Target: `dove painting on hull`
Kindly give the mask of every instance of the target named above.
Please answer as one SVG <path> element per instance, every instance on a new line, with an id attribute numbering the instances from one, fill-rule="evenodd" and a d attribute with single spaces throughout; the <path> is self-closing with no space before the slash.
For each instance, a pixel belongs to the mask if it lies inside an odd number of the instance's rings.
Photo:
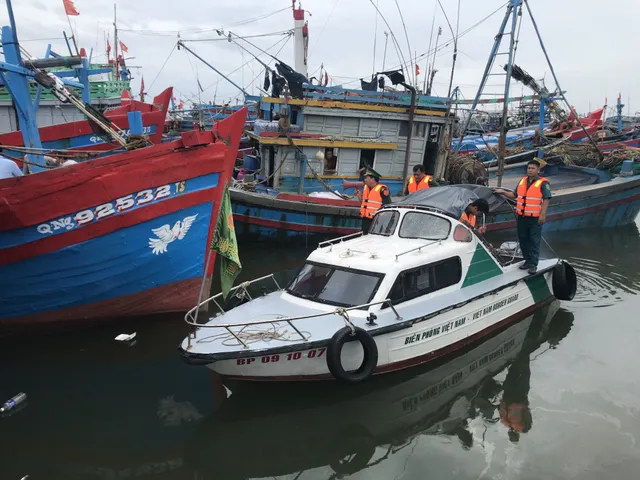
<path id="1" fill-rule="evenodd" d="M 118 318 L 188 310 L 198 298 L 203 275 L 210 285 L 215 256 L 205 265 L 226 183 L 230 181 L 247 112 L 246 107 L 214 125 L 213 130 L 184 132 L 178 140 L 25 176 L 0 180 L 0 336 L 18 332 L 25 328 L 94 323 Z"/>

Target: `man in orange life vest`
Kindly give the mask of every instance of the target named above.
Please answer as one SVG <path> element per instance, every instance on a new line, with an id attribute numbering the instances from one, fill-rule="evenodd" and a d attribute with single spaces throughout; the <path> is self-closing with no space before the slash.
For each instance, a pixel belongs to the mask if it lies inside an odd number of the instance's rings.
<path id="1" fill-rule="evenodd" d="M 379 183 L 380 175 L 370 167 L 365 174 L 364 180 L 365 186 L 362 195 L 358 192 L 356 193 L 362 202 L 361 205 L 360 214 L 362 221 L 362 229 L 364 235 L 368 234 L 372 221 L 373 215 L 384 205 L 391 203 L 391 198 L 389 190 L 387 186 Z"/>
<path id="2" fill-rule="evenodd" d="M 516 209 L 518 238 L 525 262 L 519 269 L 528 269 L 530 274 L 536 273 L 537 269 L 542 231 L 542 227 L 546 220 L 546 214 L 549 201 L 552 196 L 548 179 L 539 176 L 540 168 L 540 162 L 536 160 L 530 160 L 527 167 L 527 176 L 520 181 L 514 191 L 509 191 L 502 189 L 496 189 L 495 193 L 503 194 L 510 198 L 516 198 Z"/>
<path id="3" fill-rule="evenodd" d="M 478 199 L 468 205 L 462 215 L 460 221 L 473 228 L 476 228 L 477 218 L 478 213 L 489 214 L 489 205 L 487 200 L 483 199 Z M 480 233 L 484 234 L 486 230 L 484 226 L 480 226 L 477 228 Z"/>
<path id="4" fill-rule="evenodd" d="M 423 165 L 420 164 L 413 167 L 413 175 L 409 179 L 407 186 L 405 190 L 405 195 L 408 195 L 417 191 L 435 186 L 437 186 L 437 183 L 433 181 L 433 176 L 425 174 L 425 169 Z"/>

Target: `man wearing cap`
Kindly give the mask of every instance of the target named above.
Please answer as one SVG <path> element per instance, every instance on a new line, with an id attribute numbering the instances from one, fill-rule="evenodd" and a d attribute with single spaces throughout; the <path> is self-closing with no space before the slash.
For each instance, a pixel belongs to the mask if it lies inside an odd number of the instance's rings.
<path id="1" fill-rule="evenodd" d="M 386 185 L 379 183 L 380 175 L 372 168 L 368 168 L 364 177 L 365 186 L 362 195 L 358 193 L 358 197 L 362 200 L 360 211 L 360 215 L 362 220 L 362 229 L 364 235 L 368 234 L 374 214 L 384 205 L 391 203 L 391 198 L 389 190 Z"/>

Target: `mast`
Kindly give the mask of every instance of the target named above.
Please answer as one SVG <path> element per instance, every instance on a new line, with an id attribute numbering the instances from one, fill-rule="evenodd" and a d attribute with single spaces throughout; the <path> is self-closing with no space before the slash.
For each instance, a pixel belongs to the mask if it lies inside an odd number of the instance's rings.
<path id="1" fill-rule="evenodd" d="M 308 45 L 308 31 L 304 21 L 305 17 L 304 15 L 305 11 L 300 7 L 300 2 L 296 10 L 295 4 L 295 0 L 292 0 L 292 4 L 294 23 L 294 67 L 297 72 L 308 78 L 307 65 L 307 50 L 306 45 Z"/>
<path id="2" fill-rule="evenodd" d="M 118 53 L 118 44 L 117 23 L 116 5 L 114 2 L 114 20 L 113 24 L 114 28 L 114 51 L 115 73 L 115 80 L 119 80 L 119 76 Z"/>

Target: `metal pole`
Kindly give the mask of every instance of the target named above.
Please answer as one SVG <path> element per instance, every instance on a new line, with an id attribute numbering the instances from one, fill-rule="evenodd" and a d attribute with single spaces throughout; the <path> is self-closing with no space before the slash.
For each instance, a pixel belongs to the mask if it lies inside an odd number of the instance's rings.
<path id="1" fill-rule="evenodd" d="M 409 110 L 409 130 L 407 140 L 403 174 L 404 178 L 403 185 L 403 193 L 407 186 L 409 178 L 408 169 L 409 171 L 409 164 L 411 152 L 413 129 L 415 108 L 416 94 L 416 89 L 406 83 L 403 85 L 411 91 L 411 106 Z"/>
<path id="2" fill-rule="evenodd" d="M 72 34 L 72 38 L 71 36 L 76 52 L 76 54 L 79 55 L 79 51 L 76 40 L 75 34 L 72 26 L 70 20 L 69 15 L 66 15 L 67 17 L 70 28 Z"/>
<path id="3" fill-rule="evenodd" d="M 547 99 L 540 98 L 540 107 L 539 130 L 538 139 L 539 147 L 537 157 L 540 159 L 542 159 L 544 155 L 544 152 L 542 148 L 542 139 L 544 127 L 545 109 Z"/>
<path id="4" fill-rule="evenodd" d="M 186 50 L 192 54 L 210 68 L 220 75 L 230 83 L 244 94 L 247 95 L 251 95 L 247 91 L 238 85 L 225 75 L 214 67 L 209 63 L 184 44 L 182 41 L 178 41 L 178 45 Z"/>
<path id="5" fill-rule="evenodd" d="M 513 4 L 512 13 L 512 21 L 510 37 L 510 43 L 508 60 L 505 84 L 501 131 L 499 139 L 498 160 L 497 183 L 498 187 L 502 187 L 502 178 L 504 170 L 504 164 L 506 149 L 506 137 L 507 129 L 509 97 L 510 89 L 510 84 L 513 67 L 513 60 L 515 45 L 515 36 L 518 17 L 518 6 L 520 6 L 522 0 L 512 0 Z"/>
<path id="6" fill-rule="evenodd" d="M 554 69 L 551 63 L 536 22 L 533 16 L 527 0 L 523 0 L 528 11 L 542 50 L 544 54 L 557 87 L 558 91 L 567 106 L 571 112 L 572 110 L 571 106 L 566 98 L 564 92 L 560 86 Z M 601 161 L 604 158 L 601 151 L 598 148 L 596 143 L 590 134 L 589 134 L 580 120 L 578 115 L 576 113 L 576 120 L 587 137 L 593 146 Z"/>
<path id="7" fill-rule="evenodd" d="M 114 29 L 114 51 L 115 73 L 116 81 L 120 79 L 119 76 L 118 53 L 118 42 L 117 27 L 116 23 L 117 19 L 116 9 L 116 5 L 114 2 L 114 23 L 113 21 Z"/>
<path id="8" fill-rule="evenodd" d="M 451 71 L 450 81 L 448 91 L 447 97 L 450 98 L 451 96 L 452 87 L 454 76 L 455 68 L 457 57 L 457 51 L 458 31 L 459 27 L 460 5 L 460 0 L 458 0 L 457 24 L 456 31 L 454 38 L 454 44 L 453 63 Z"/>
<path id="9" fill-rule="evenodd" d="M 389 34 L 387 31 L 384 31 L 385 37 L 385 44 L 383 58 L 382 71 L 385 71 L 386 59 L 387 50 L 387 46 L 388 42 Z"/>
<path id="10" fill-rule="evenodd" d="M 11 0 L 6 0 L 7 9 L 10 22 L 11 30 L 13 34 L 13 36 L 12 40 L 17 43 L 17 31 L 15 21 Z"/>
<path id="11" fill-rule="evenodd" d="M 465 122 L 464 126 L 461 131 L 458 144 L 455 153 L 458 153 L 462 145 L 462 140 L 467 129 L 470 123 L 485 86 L 498 49 L 508 20 L 513 9 L 513 4 L 510 3 L 507 7 L 506 13 L 498 33 L 495 38 L 494 44 L 484 71 L 480 86 L 478 90 L 470 111 Z"/>

